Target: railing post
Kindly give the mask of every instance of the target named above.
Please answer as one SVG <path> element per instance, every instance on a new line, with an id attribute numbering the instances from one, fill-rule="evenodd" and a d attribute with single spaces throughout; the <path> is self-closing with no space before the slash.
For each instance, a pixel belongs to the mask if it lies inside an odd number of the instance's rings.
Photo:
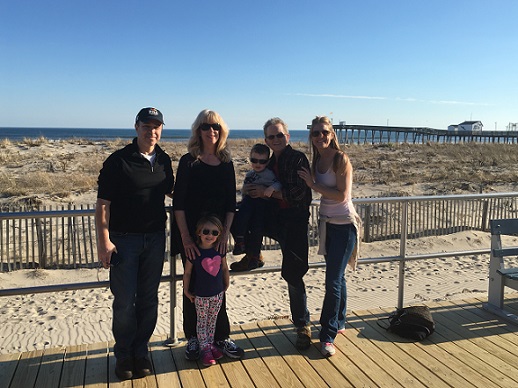
<path id="1" fill-rule="evenodd" d="M 400 245 L 400 260 L 399 264 L 398 291 L 398 308 L 402 308 L 404 303 L 405 266 L 406 256 L 406 247 L 408 231 L 408 208 L 409 202 L 405 200 L 402 204 L 402 213 Z"/>
<path id="2" fill-rule="evenodd" d="M 177 305 L 176 286 L 177 282 L 176 281 L 177 274 L 176 270 L 176 266 L 178 255 L 173 256 L 169 255 L 170 273 L 170 279 L 169 283 L 170 291 L 170 330 L 169 337 L 164 343 L 165 346 L 169 346 L 171 347 L 179 345 L 180 343 L 177 336 L 176 321 L 176 309 Z"/>
<path id="3" fill-rule="evenodd" d="M 40 268 L 47 268 L 46 246 L 46 242 L 45 240 L 46 236 L 44 235 L 42 225 L 42 221 L 39 217 L 35 219 L 37 239 L 38 251 L 38 260 Z"/>
<path id="4" fill-rule="evenodd" d="M 483 205 L 482 218 L 481 223 L 482 221 L 481 230 L 483 231 L 487 231 L 488 229 L 488 221 L 489 215 L 488 217 L 489 211 L 489 200 L 485 200 L 484 202 L 483 200 Z"/>
<path id="5" fill-rule="evenodd" d="M 177 260 L 180 256 L 171 254 L 173 247 L 172 243 L 174 230 L 174 214 L 171 207 L 170 208 L 165 210 L 169 212 L 169 234 L 170 232 L 169 240 L 170 244 L 168 252 L 169 269 L 170 277 L 169 281 L 170 295 L 170 319 L 169 338 L 164 342 L 164 346 L 168 346 L 172 347 L 181 344 L 177 337 L 176 320 L 177 294 L 176 296 L 177 282 L 176 280 L 177 276 Z"/>
<path id="6" fill-rule="evenodd" d="M 366 205 L 365 208 L 364 228 L 364 242 L 371 242 L 370 230 L 371 218 L 371 205 Z"/>

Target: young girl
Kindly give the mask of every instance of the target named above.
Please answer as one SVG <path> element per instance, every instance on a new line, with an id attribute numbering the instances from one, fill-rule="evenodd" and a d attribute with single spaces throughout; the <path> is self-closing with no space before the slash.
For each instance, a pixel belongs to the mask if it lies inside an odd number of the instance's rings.
<path id="1" fill-rule="evenodd" d="M 185 263 L 183 282 L 184 295 L 195 305 L 197 316 L 197 325 L 196 330 L 201 352 L 201 359 L 204 366 L 214 365 L 223 355 L 221 351 L 214 346 L 214 336 L 217 316 L 222 304 L 224 293 L 229 287 L 229 271 L 225 255 L 221 255 L 215 248 L 219 242 L 223 232 L 223 226 L 220 220 L 214 216 L 209 216 L 199 219 L 196 228 L 197 244 L 200 254 L 194 260 L 188 259 Z M 196 280 L 194 286 L 194 295 L 189 289 L 193 266 L 196 273 Z"/>

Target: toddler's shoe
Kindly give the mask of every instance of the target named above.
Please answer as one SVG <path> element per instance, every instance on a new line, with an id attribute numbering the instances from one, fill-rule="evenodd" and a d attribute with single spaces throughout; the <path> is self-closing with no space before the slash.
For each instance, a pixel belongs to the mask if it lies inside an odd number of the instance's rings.
<path id="1" fill-rule="evenodd" d="M 215 341 L 214 345 L 218 348 L 219 351 L 223 353 L 228 357 L 234 359 L 239 359 L 243 358 L 244 354 L 244 350 L 235 344 L 235 343 L 232 339 L 228 338 L 227 339 L 219 341 Z"/>
<path id="2" fill-rule="evenodd" d="M 215 360 L 218 360 L 222 358 L 223 357 L 223 353 L 214 345 L 213 346 L 212 344 L 210 349 Z"/>
<path id="3" fill-rule="evenodd" d="M 197 337 L 193 336 L 188 341 L 188 343 L 185 350 L 185 358 L 189 360 L 195 360 L 199 359 L 200 355 L 200 348 L 199 343 Z"/>
<path id="4" fill-rule="evenodd" d="M 204 366 L 209 366 L 214 365 L 216 364 L 216 360 L 215 360 L 210 348 L 208 349 L 203 351 L 201 357 L 201 361 Z"/>
<path id="5" fill-rule="evenodd" d="M 250 270 L 263 267 L 264 265 L 264 261 L 262 255 L 258 257 L 252 257 L 247 254 L 240 261 L 232 263 L 230 266 L 230 269 L 235 272 L 249 271 Z"/>
<path id="6" fill-rule="evenodd" d="M 239 255 L 246 253 L 245 250 L 245 243 L 242 241 L 236 241 L 234 245 L 234 250 L 233 248 L 232 254 L 236 256 Z"/>

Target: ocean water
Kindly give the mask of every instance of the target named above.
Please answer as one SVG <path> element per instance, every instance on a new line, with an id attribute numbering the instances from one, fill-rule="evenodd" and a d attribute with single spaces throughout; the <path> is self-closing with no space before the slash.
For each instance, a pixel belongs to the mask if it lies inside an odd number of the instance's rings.
<path id="1" fill-rule="evenodd" d="M 76 138 L 96 141 L 120 139 L 132 139 L 136 134 L 134 129 L 115 129 L 93 128 L 0 128 L 0 139 L 8 139 L 12 141 L 20 141 L 26 138 L 31 139 L 35 139 L 42 136 L 50 140 L 55 140 Z M 163 129 L 161 141 L 167 141 L 186 142 L 189 138 L 191 134 L 190 129 Z M 264 137 L 262 129 L 254 130 L 249 130 L 231 129 L 229 135 L 229 139 L 263 139 Z M 295 142 L 308 140 L 308 132 L 305 130 L 290 130 L 291 141 Z"/>
<path id="2" fill-rule="evenodd" d="M 135 129 L 77 128 L 48 128 L 44 127 L 36 128 L 16 128 L 0 127 L 0 140 L 7 139 L 14 141 L 21 141 L 25 138 L 34 139 L 44 137 L 50 140 L 79 139 L 98 141 L 120 139 L 130 140 L 136 136 Z M 396 141 L 396 132 L 391 133 L 387 130 L 370 129 L 361 131 L 337 131 L 339 143 L 388 143 Z M 191 134 L 190 129 L 164 129 L 162 133 L 162 141 L 187 142 Z M 263 139 L 264 137 L 262 129 L 230 129 L 229 139 Z M 495 132 L 498 136 L 492 136 L 493 131 L 483 131 L 484 137 L 480 139 L 476 138 L 467 138 L 462 141 L 489 142 L 508 142 L 507 138 L 503 136 L 501 132 Z M 295 142 L 308 142 L 308 130 L 290 130 L 290 141 Z M 408 142 L 419 144 L 430 140 L 434 142 L 434 138 L 428 138 L 424 135 L 410 130 L 408 134 Z M 456 138 L 441 137 L 438 142 L 457 142 Z M 404 142 L 404 135 L 399 133 L 397 142 Z M 458 136 L 458 134 L 445 131 L 449 135 Z M 512 142 L 517 142 L 517 138 L 513 137 Z"/>

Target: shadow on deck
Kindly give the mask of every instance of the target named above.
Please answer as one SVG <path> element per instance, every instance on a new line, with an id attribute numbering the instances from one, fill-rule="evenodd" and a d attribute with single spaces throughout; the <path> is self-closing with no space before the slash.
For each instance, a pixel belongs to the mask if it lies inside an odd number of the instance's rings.
<path id="1" fill-rule="evenodd" d="M 100 343 L 39 350 L 24 353 L 0 355 L 0 387 L 105 387 L 109 386 L 132 387 L 209 387 L 218 386 L 241 387 L 356 387 L 360 386 L 375 387 L 399 386 L 410 387 L 503 387 L 518 386 L 518 326 L 507 323 L 482 309 L 483 300 L 471 299 L 463 301 L 428 303 L 438 328 L 430 338 L 420 343 L 407 341 L 385 331 L 377 325 L 377 319 L 385 316 L 391 311 L 376 309 L 349 313 L 347 331 L 336 338 L 337 355 L 326 359 L 319 353 L 318 322 L 313 328 L 313 345 L 308 351 L 298 351 L 294 345 L 296 336 L 290 321 L 284 319 L 251 323 L 232 327 L 233 339 L 247 352 L 243 360 L 222 359 L 216 366 L 206 368 L 200 363 L 185 360 L 183 346 L 171 348 L 162 346 L 164 338 L 154 337 L 150 345 L 155 374 L 139 380 L 119 382 L 114 374 L 115 360 L 111 343 Z M 518 294 L 509 294 L 506 300 L 506 308 L 518 314 Z"/>

